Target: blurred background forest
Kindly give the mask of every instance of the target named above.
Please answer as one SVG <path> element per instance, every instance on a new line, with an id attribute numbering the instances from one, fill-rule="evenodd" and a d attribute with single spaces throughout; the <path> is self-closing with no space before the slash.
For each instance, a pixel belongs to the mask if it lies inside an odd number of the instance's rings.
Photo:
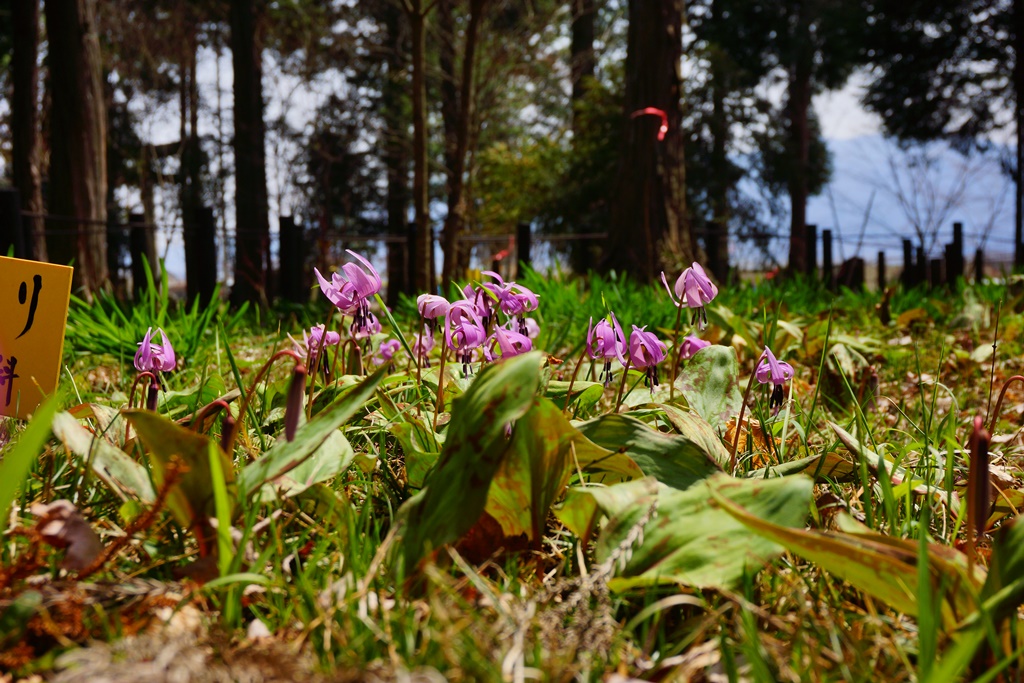
<path id="1" fill-rule="evenodd" d="M 87 293 L 107 286 L 127 295 L 143 279 L 142 258 L 165 258 L 169 272 L 186 279 L 190 298 L 208 296 L 217 280 L 232 282 L 233 300 L 308 299 L 311 268 L 339 263 L 346 248 L 367 249 L 386 276 L 389 298 L 431 290 L 476 268 L 496 265 L 513 276 L 517 259 L 532 253 L 533 264 L 623 272 L 648 280 L 701 259 L 721 282 L 738 269 L 812 270 L 824 259 L 831 280 L 832 240 L 841 259 L 908 256 L 920 268 L 938 258 L 951 278 L 965 270 L 943 243 L 959 222 L 959 251 L 1022 266 L 1021 101 L 1024 0 L 790 0 L 408 0 L 0 0 L 0 249 L 33 258 L 76 263 L 76 283 Z M 816 236 L 828 229 L 828 240 L 819 255 Z"/>

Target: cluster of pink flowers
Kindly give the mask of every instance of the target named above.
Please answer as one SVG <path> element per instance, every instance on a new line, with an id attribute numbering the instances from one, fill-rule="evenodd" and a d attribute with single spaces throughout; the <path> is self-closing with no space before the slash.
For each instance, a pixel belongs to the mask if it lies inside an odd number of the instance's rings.
<path id="1" fill-rule="evenodd" d="M 612 361 L 617 359 L 623 367 L 633 366 L 646 372 L 645 384 L 653 390 L 659 383 L 657 367 L 665 358 L 667 351 L 666 345 L 652 332 L 646 331 L 646 326 L 640 327 L 633 325 L 628 345 L 621 326 L 613 313 L 600 320 L 595 327 L 591 318 L 588 328 L 586 351 L 591 360 L 603 360 L 603 369 L 599 377 L 607 388 L 612 379 Z"/>
<path id="2" fill-rule="evenodd" d="M 456 354 L 457 361 L 463 365 L 464 376 L 470 375 L 475 356 L 488 361 L 514 356 L 532 350 L 532 340 L 540 332 L 536 322 L 525 315 L 538 308 L 538 297 L 530 290 L 513 282 L 506 282 L 498 273 L 483 271 L 493 282 L 482 283 L 475 287 L 471 284 L 462 289 L 464 298 L 451 302 L 439 295 L 423 294 L 417 300 L 418 310 L 424 322 L 423 330 L 416 336 L 413 350 L 424 362 L 429 363 L 426 356 L 434 346 L 434 333 L 440 321 L 443 325 L 444 344 Z M 508 319 L 499 325 L 497 312 L 503 313 Z"/>

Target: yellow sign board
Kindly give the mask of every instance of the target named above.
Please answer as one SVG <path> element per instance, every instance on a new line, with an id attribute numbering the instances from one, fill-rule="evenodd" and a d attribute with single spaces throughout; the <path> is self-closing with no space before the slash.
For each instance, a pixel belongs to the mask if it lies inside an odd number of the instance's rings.
<path id="1" fill-rule="evenodd" d="M 56 391 L 60 372 L 73 271 L 71 267 L 5 257 L 0 257 L 0 415 L 25 418 L 33 412 L 45 396 Z"/>

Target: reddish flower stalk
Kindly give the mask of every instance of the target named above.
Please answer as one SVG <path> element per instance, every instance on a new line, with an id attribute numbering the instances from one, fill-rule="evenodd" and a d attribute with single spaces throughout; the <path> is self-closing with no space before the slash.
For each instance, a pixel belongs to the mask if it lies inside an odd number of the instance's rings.
<path id="1" fill-rule="evenodd" d="M 303 365 L 304 370 L 303 360 L 299 353 L 291 349 L 283 349 L 274 354 L 264 365 L 258 373 L 250 388 L 244 396 L 239 409 L 239 418 L 231 425 L 227 436 L 222 442 L 225 446 L 225 452 L 230 455 L 233 450 L 239 429 L 244 421 L 250 402 L 255 391 L 264 377 L 276 360 L 284 356 L 288 356 L 295 360 L 296 365 Z"/>

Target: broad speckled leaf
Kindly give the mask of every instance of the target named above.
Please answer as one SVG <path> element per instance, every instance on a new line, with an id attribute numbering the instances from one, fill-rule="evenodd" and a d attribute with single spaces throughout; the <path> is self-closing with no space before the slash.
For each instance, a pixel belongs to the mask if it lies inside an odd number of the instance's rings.
<path id="1" fill-rule="evenodd" d="M 586 413 L 594 409 L 604 393 L 603 383 L 578 380 L 572 385 L 572 392 L 569 403 L 569 408 L 575 411 Z M 545 390 L 545 396 L 553 401 L 559 406 L 564 408 L 566 399 L 569 389 L 570 382 L 553 380 L 547 383 Z"/>
<path id="2" fill-rule="evenodd" d="M 715 462 L 724 468 L 730 465 L 731 457 L 721 438 L 706 420 L 692 410 L 686 410 L 670 404 L 659 404 L 669 421 L 679 434 L 690 439 L 709 454 Z"/>
<path id="3" fill-rule="evenodd" d="M 387 365 L 342 394 L 326 409 L 296 431 L 293 441 L 280 439 L 257 460 L 243 468 L 239 475 L 240 490 L 245 495 L 250 495 L 266 483 L 289 472 L 310 458 L 331 435 L 356 414 L 373 395 L 378 385 L 386 375 Z"/>
<path id="4" fill-rule="evenodd" d="M 677 489 L 685 489 L 721 471 L 713 455 L 705 445 L 686 436 L 661 433 L 629 415 L 612 414 L 581 424 L 579 428 L 583 435 L 595 444 L 610 451 L 625 453 L 638 465 L 645 475 L 654 477 L 664 484 Z"/>
<path id="5" fill-rule="evenodd" d="M 676 389 L 682 392 L 689 406 L 708 422 L 715 429 L 724 429 L 727 423 L 738 414 L 742 403 L 742 395 L 738 386 L 739 366 L 735 351 L 731 346 L 711 345 L 700 350 L 686 362 L 675 382 Z"/>
<path id="6" fill-rule="evenodd" d="M 855 465 L 835 452 L 829 452 L 822 455 L 816 455 L 790 461 L 764 469 L 752 470 L 747 476 L 752 479 L 769 477 L 786 476 L 802 473 L 814 477 L 817 483 L 836 482 L 848 482 L 856 479 L 857 473 Z"/>
<path id="7" fill-rule="evenodd" d="M 413 415 L 406 415 L 405 421 L 393 423 L 388 426 L 388 430 L 398 441 L 403 451 L 406 471 L 406 478 L 409 485 L 414 488 L 422 487 L 429 471 L 436 463 L 441 450 L 440 441 L 427 422 Z"/>
<path id="8" fill-rule="evenodd" d="M 510 537 L 525 534 L 530 541 L 537 542 L 543 534 L 549 509 L 566 486 L 573 470 L 570 449 L 578 433 L 569 423 L 555 404 L 546 399 L 539 399 L 515 425 L 510 445 L 492 481 L 485 509 L 500 525 L 505 535 Z"/>
<path id="9" fill-rule="evenodd" d="M 454 404 L 443 450 L 424 490 L 403 505 L 402 513 L 407 524 L 402 545 L 406 576 L 411 576 L 425 552 L 457 540 L 475 524 L 484 510 L 491 482 L 509 446 L 506 430 L 509 423 L 522 417 L 528 411 L 538 387 L 543 353 L 532 352 L 486 367 Z"/>
<path id="10" fill-rule="evenodd" d="M 599 563 L 608 559 L 634 531 L 636 526 L 653 508 L 654 513 L 644 526 L 640 541 L 625 552 L 609 585 L 613 590 L 667 583 L 678 583 L 692 586 L 725 588 L 735 586 L 745 574 L 755 572 L 782 552 L 782 546 L 755 535 L 716 504 L 714 498 L 726 498 L 783 527 L 802 527 L 808 515 L 813 483 L 805 477 L 762 480 L 740 480 L 720 474 L 684 491 L 675 490 L 647 479 L 606 488 L 576 489 L 588 493 L 608 520 L 602 527 L 596 553 Z"/>
<path id="11" fill-rule="evenodd" d="M 226 486 L 230 504 L 234 505 L 235 493 L 233 463 L 216 442 L 207 436 L 182 427 L 165 417 L 149 410 L 125 410 L 124 415 L 132 424 L 144 446 L 151 464 L 154 482 L 158 488 L 163 485 L 167 468 L 173 458 L 178 457 L 189 469 L 168 495 L 167 506 L 181 525 L 190 528 L 205 524 L 208 519 L 216 515 L 213 482 L 210 465 L 211 452 L 216 451 L 220 458 L 220 464 Z"/>
<path id="12" fill-rule="evenodd" d="M 53 433 L 64 445 L 67 450 L 74 454 L 85 463 L 90 463 L 95 474 L 108 486 L 128 498 L 137 498 L 144 503 L 152 503 L 155 499 L 155 493 L 149 475 L 144 467 L 124 452 L 82 426 L 76 418 L 69 413 L 63 412 L 54 416 L 52 423 Z"/>
<path id="13" fill-rule="evenodd" d="M 787 528 L 761 516 L 741 501 L 715 496 L 721 507 L 750 530 L 785 547 L 789 551 L 820 566 L 898 611 L 914 616 L 918 614 L 919 586 L 919 541 L 889 537 L 869 531 L 846 533 Z M 984 572 L 976 567 L 973 590 L 966 587 L 968 575 L 966 556 L 951 548 L 930 543 L 928 547 L 929 572 L 935 593 L 942 596 L 943 621 L 947 628 L 953 628 L 960 618 L 974 610 L 972 594 L 980 587 Z M 787 481 L 794 478 L 788 477 L 776 481 Z"/>

